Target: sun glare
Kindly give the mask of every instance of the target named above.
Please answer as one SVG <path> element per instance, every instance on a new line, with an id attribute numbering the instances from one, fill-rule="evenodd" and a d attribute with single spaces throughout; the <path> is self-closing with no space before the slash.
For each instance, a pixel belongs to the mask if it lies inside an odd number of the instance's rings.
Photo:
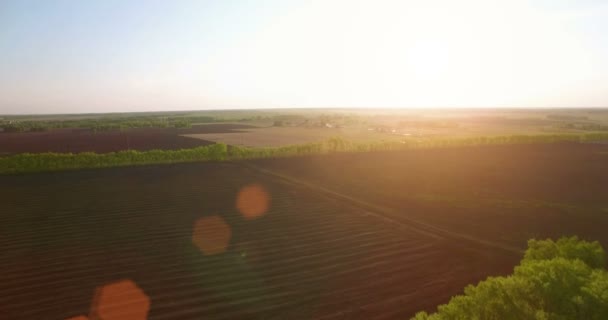
<path id="1" fill-rule="evenodd" d="M 416 108 L 440 107 L 566 107 L 606 105 L 608 64 L 605 57 L 608 53 L 604 33 L 608 5 L 591 0 L 577 2 L 532 0 L 427 0 L 335 0 L 271 1 L 261 3 L 245 2 L 241 11 L 228 4 L 192 1 L 188 10 L 180 10 L 180 5 L 158 4 L 149 6 L 150 11 L 134 10 L 131 14 L 142 20 L 143 25 L 132 30 L 119 14 L 114 23 L 106 25 L 109 18 L 99 22 L 106 38 L 77 38 L 82 34 L 95 34 L 94 23 L 82 31 L 69 33 L 51 28 L 53 42 L 71 44 L 50 46 L 34 38 L 38 31 L 19 41 L 19 25 L 13 26 L 5 45 L 13 52 L 0 65 L 0 103 L 19 113 L 20 106 L 41 106 L 77 110 L 85 105 L 93 109 L 120 111 L 130 108 L 149 110 L 219 108 L 326 107 L 393 107 Z M 57 21 L 69 20 L 70 30 L 82 30 L 78 22 L 62 17 L 68 13 L 58 10 Z M 164 11 L 163 24 L 157 24 L 152 16 L 155 9 Z"/>
<path id="2" fill-rule="evenodd" d="M 454 107 L 509 106 L 541 101 L 561 89 L 570 88 L 593 76 L 588 50 L 570 33 L 564 31 L 565 18 L 538 11 L 526 2 L 460 1 L 427 1 L 423 2 L 401 1 L 313 1 L 276 20 L 246 43 L 247 59 L 235 58 L 243 51 L 236 52 L 213 63 L 216 72 L 227 75 L 213 83 L 214 90 L 234 92 L 240 97 L 273 105 L 323 106 Z"/>

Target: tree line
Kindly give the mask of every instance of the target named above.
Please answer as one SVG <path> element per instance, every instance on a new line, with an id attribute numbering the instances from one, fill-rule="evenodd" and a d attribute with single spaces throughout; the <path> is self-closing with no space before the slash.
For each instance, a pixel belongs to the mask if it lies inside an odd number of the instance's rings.
<path id="1" fill-rule="evenodd" d="M 163 117 L 147 117 L 107 118 L 99 118 L 71 120 L 0 120 L 0 131 L 7 132 L 33 132 L 46 131 L 54 129 L 69 128 L 88 128 L 97 131 L 111 130 L 133 128 L 190 128 L 193 123 L 201 123 L 222 122 L 223 120 L 207 116 Z"/>
<path id="2" fill-rule="evenodd" d="M 332 138 L 324 141 L 279 147 L 256 148 L 235 146 L 228 146 L 221 143 L 188 149 L 175 150 L 123 151 L 99 154 L 91 152 L 77 153 L 42 153 L 36 154 L 26 153 L 0 157 L 0 174 L 65 170 L 87 168 L 95 168 L 200 161 L 217 161 L 298 156 L 342 152 L 369 152 L 414 149 L 513 144 L 575 142 L 608 141 L 608 133 L 562 134 L 522 135 L 457 138 L 434 138 L 420 139 L 410 138 L 398 141 L 363 142 L 349 141 L 339 137 Z"/>

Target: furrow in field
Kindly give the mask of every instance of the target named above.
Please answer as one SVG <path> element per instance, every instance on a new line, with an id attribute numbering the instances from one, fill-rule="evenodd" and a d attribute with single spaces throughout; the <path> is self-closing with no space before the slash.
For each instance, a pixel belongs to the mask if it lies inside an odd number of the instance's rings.
<path id="1" fill-rule="evenodd" d="M 17 191 L 0 180 L 0 190 L 7 190 L 12 196 L 11 200 L 0 204 L 0 210 L 8 212 L 1 216 L 4 264 L 0 268 L 0 309 L 15 319 L 48 318 L 50 314 L 63 317 L 89 306 L 95 287 L 122 279 L 131 279 L 153 299 L 150 319 L 228 319 L 258 316 L 294 318 L 294 312 L 301 311 L 311 319 L 359 305 L 372 304 L 399 294 L 400 290 L 436 290 L 433 280 L 456 277 L 448 266 L 436 267 L 449 255 L 457 255 L 441 238 L 409 226 L 392 223 L 369 208 L 298 185 L 237 165 L 211 164 L 168 166 L 161 168 L 112 169 L 80 173 L 86 177 L 80 179 L 78 172 L 52 175 L 55 180 L 38 185 L 33 174 L 24 178 L 16 177 Z M 192 243 L 193 225 L 199 218 L 216 214 L 226 222 L 231 233 L 225 252 L 207 256 Z M 239 188 L 250 183 L 260 183 L 271 196 L 271 207 L 262 217 L 250 220 L 241 216 L 235 204 Z M 205 232 L 220 233 L 225 227 L 215 226 Z"/>

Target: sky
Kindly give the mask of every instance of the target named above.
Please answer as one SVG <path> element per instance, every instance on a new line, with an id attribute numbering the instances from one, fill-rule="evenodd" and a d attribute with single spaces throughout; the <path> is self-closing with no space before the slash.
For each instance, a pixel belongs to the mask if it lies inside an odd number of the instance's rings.
<path id="1" fill-rule="evenodd" d="M 175 1 L 129 0 L 80 1 L 75 0 L 0 0 L 0 114 L 60 113 L 300 107 L 428 108 L 539 107 L 608 107 L 608 1 L 594 0 L 418 0 L 259 0 Z"/>

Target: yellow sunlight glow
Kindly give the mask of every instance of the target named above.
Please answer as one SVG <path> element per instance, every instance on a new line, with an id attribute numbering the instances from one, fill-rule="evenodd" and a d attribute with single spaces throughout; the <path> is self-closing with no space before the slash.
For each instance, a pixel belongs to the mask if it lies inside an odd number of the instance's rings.
<path id="1" fill-rule="evenodd" d="M 202 69 L 209 74 L 207 91 L 218 96 L 237 95 L 240 100 L 269 106 L 442 107 L 524 106 L 531 103 L 542 103 L 546 97 L 554 97 L 565 88 L 579 87 L 594 76 L 589 50 L 564 28 L 571 17 L 547 13 L 529 5 L 527 1 L 312 1 L 271 22 L 263 31 L 252 36 L 244 45 L 235 47 L 233 51 L 220 53 Z"/>

